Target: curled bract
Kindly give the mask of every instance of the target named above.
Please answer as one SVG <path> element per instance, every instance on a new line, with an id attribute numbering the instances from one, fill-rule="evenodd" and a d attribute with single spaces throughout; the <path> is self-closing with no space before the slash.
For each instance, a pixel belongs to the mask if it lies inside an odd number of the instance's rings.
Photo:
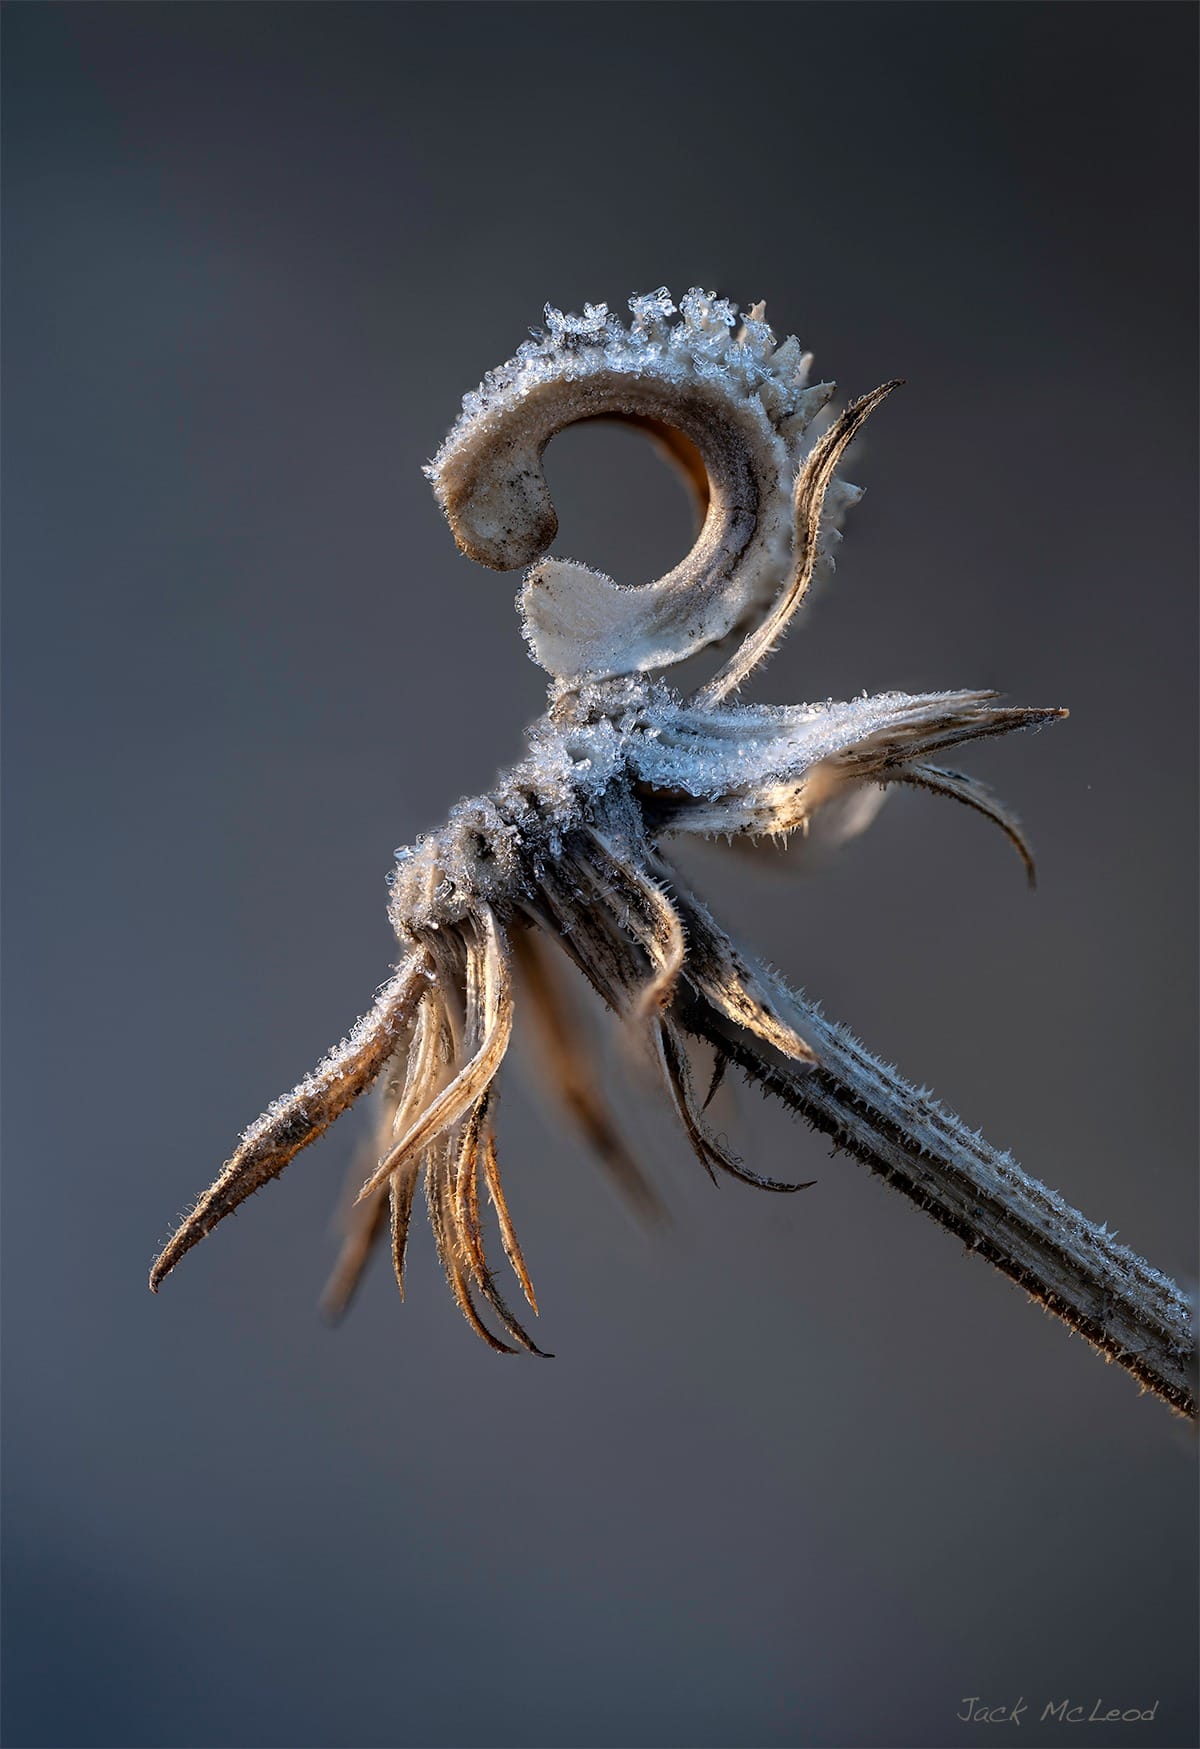
<path id="1" fill-rule="evenodd" d="M 627 327 L 601 303 L 569 316 L 547 305 L 546 325 L 464 399 L 460 417 L 427 470 L 459 546 L 471 557 L 501 571 L 532 565 L 519 598 L 526 635 L 535 659 L 564 685 L 669 666 L 745 627 L 791 587 L 799 597 L 835 540 L 842 512 L 860 493 L 833 475 L 840 455 L 885 389 L 857 404 L 816 445 L 808 446 L 809 425 L 833 394 L 833 384 L 808 385 L 810 359 L 793 336 L 778 344 L 759 303 L 742 316 L 729 301 L 693 288 L 676 304 L 664 289 L 630 299 L 631 321 Z M 669 573 L 649 584 L 627 587 L 573 559 L 546 556 L 557 531 L 557 520 L 543 471 L 542 456 L 551 438 L 569 425 L 591 418 L 619 419 L 645 427 L 683 468 L 704 516 L 692 550 Z"/>

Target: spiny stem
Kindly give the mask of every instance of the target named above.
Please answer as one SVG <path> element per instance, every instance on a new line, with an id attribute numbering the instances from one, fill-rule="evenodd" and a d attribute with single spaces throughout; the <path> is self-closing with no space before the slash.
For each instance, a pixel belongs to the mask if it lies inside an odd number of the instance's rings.
<path id="1" fill-rule="evenodd" d="M 815 1049 L 820 1065 L 807 1074 L 774 1053 L 770 1061 L 702 1002 L 689 1003 L 684 1023 L 885 1180 L 1007 1276 L 1179 1414 L 1195 1419 L 1197 1350 L 1191 1309 L 1178 1286 L 992 1147 L 926 1093 L 913 1087 L 805 1000 L 776 986 L 797 1014 L 797 1026 Z"/>

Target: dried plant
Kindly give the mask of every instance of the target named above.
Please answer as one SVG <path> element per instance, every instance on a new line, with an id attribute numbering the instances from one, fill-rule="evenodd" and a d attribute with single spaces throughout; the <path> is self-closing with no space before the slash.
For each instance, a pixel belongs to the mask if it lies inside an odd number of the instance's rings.
<path id="1" fill-rule="evenodd" d="M 666 860 L 662 840 L 681 834 L 758 837 L 791 833 L 840 810 L 844 831 L 863 826 L 886 785 L 917 785 L 975 808 L 1001 827 L 1032 874 L 1032 859 L 1017 822 L 979 782 L 940 763 L 948 748 L 1064 717 L 1064 710 L 1002 706 L 991 693 L 892 694 L 789 708 L 735 705 L 730 698 L 779 642 L 816 576 L 829 567 L 843 512 L 860 494 L 835 473 L 853 436 L 895 385 L 888 383 L 812 430 L 834 391 L 808 384 L 808 360 L 793 337 L 778 345 L 759 304 L 741 318 L 729 303 L 693 289 L 678 306 L 662 291 L 632 299 L 629 328 L 598 305 L 575 317 L 547 307 L 547 325 L 464 401 L 462 414 L 427 471 L 461 549 L 498 570 L 531 565 L 518 601 L 531 654 L 551 675 L 550 706 L 530 732 L 528 756 L 483 796 L 457 804 L 444 828 L 399 856 L 388 909 L 404 956 L 367 1015 L 315 1071 L 260 1118 L 154 1264 L 150 1286 L 375 1082 L 380 1083 L 372 1151 L 326 1300 L 333 1311 L 346 1305 L 375 1241 L 387 1233 L 401 1292 L 408 1230 L 419 1179 L 449 1287 L 470 1324 L 494 1348 L 539 1350 L 502 1295 L 484 1251 L 484 1191 L 518 1285 L 536 1313 L 534 1293 L 503 1195 L 495 1147 L 496 1079 L 513 1027 L 515 963 L 565 1100 L 624 1188 L 648 1205 L 653 1199 L 594 1086 L 545 960 L 545 937 L 554 938 L 618 1016 L 644 1036 L 689 1142 L 704 1166 L 778 1193 L 802 1189 L 754 1173 L 708 1129 L 685 1038 L 705 1040 L 713 1055 L 712 1087 L 732 1062 L 879 1173 L 1173 1406 L 1194 1414 L 1189 1313 L 1180 1290 L 905 1081 L 730 940 Z M 704 521 L 690 554 L 660 580 L 634 589 L 547 551 L 558 527 L 541 468 L 546 443 L 569 423 L 603 416 L 637 424 L 668 452 L 693 486 Z M 716 672 L 686 700 L 653 673 L 717 645 L 728 651 Z M 484 1323 L 487 1306 L 508 1341 Z"/>

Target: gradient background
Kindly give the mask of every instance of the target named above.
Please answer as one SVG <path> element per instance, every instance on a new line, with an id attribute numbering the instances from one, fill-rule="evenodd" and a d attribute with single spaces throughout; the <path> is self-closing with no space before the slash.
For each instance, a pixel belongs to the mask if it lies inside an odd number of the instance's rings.
<path id="1" fill-rule="evenodd" d="M 383 882 L 392 854 L 515 755 L 544 694 L 511 612 L 515 585 L 458 557 L 420 472 L 470 389 L 542 309 L 698 282 L 768 307 L 850 394 L 897 373 L 910 383 L 876 418 L 851 474 L 870 489 L 849 530 L 838 577 L 754 688 L 764 701 L 993 683 L 1023 702 L 1070 704 L 1070 724 L 969 755 L 1025 817 L 1041 858 L 1035 897 L 999 836 L 961 808 L 901 792 L 868 835 L 814 871 L 759 871 L 703 847 L 689 861 L 719 915 L 910 1073 L 1161 1267 L 1194 1283 L 1194 9 L 1149 5 L 10 6 L 5 14 L 8 847 L 6 1733 L 7 1745 L 957 1745 L 1017 1734 L 957 1723 L 964 1696 L 1030 1704 L 1018 1741 L 1059 1744 L 1072 1733 L 1035 1720 L 1048 1699 L 1158 1708 L 1153 1726 L 1086 1727 L 1089 1745 L 1194 1743 L 1194 1472 L 1188 1431 L 891 1192 L 744 1089 L 725 1121 L 751 1164 L 821 1180 L 796 1202 L 710 1186 L 667 1118 L 633 1089 L 622 1116 L 673 1207 L 669 1232 L 646 1236 L 509 1068 L 500 1143 L 554 1363 L 495 1358 L 466 1332 L 417 1225 L 407 1307 L 379 1266 L 341 1331 L 316 1316 L 352 1117 L 148 1297 L 148 1259 L 249 1119 L 312 1064 L 365 1007 L 392 959 Z M 549 457 L 566 552 L 636 582 L 672 563 L 690 537 L 684 494 L 633 433 L 565 435 Z"/>

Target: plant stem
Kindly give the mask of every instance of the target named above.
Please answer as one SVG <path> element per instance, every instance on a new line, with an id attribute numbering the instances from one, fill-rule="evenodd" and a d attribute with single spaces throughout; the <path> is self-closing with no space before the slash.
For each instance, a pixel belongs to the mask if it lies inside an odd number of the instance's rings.
<path id="1" fill-rule="evenodd" d="M 915 1089 L 809 1002 L 772 980 L 782 1006 L 795 1012 L 797 1029 L 817 1053 L 819 1067 L 806 1073 L 756 1042 L 753 1047 L 703 1002 L 685 1003 L 685 1024 L 844 1148 L 1029 1293 L 1032 1297 L 1183 1416 L 1196 1417 L 1196 1339 L 1189 1305 L 1180 1287 L 1025 1172 L 1005 1153 L 999 1153 L 923 1090 Z"/>

